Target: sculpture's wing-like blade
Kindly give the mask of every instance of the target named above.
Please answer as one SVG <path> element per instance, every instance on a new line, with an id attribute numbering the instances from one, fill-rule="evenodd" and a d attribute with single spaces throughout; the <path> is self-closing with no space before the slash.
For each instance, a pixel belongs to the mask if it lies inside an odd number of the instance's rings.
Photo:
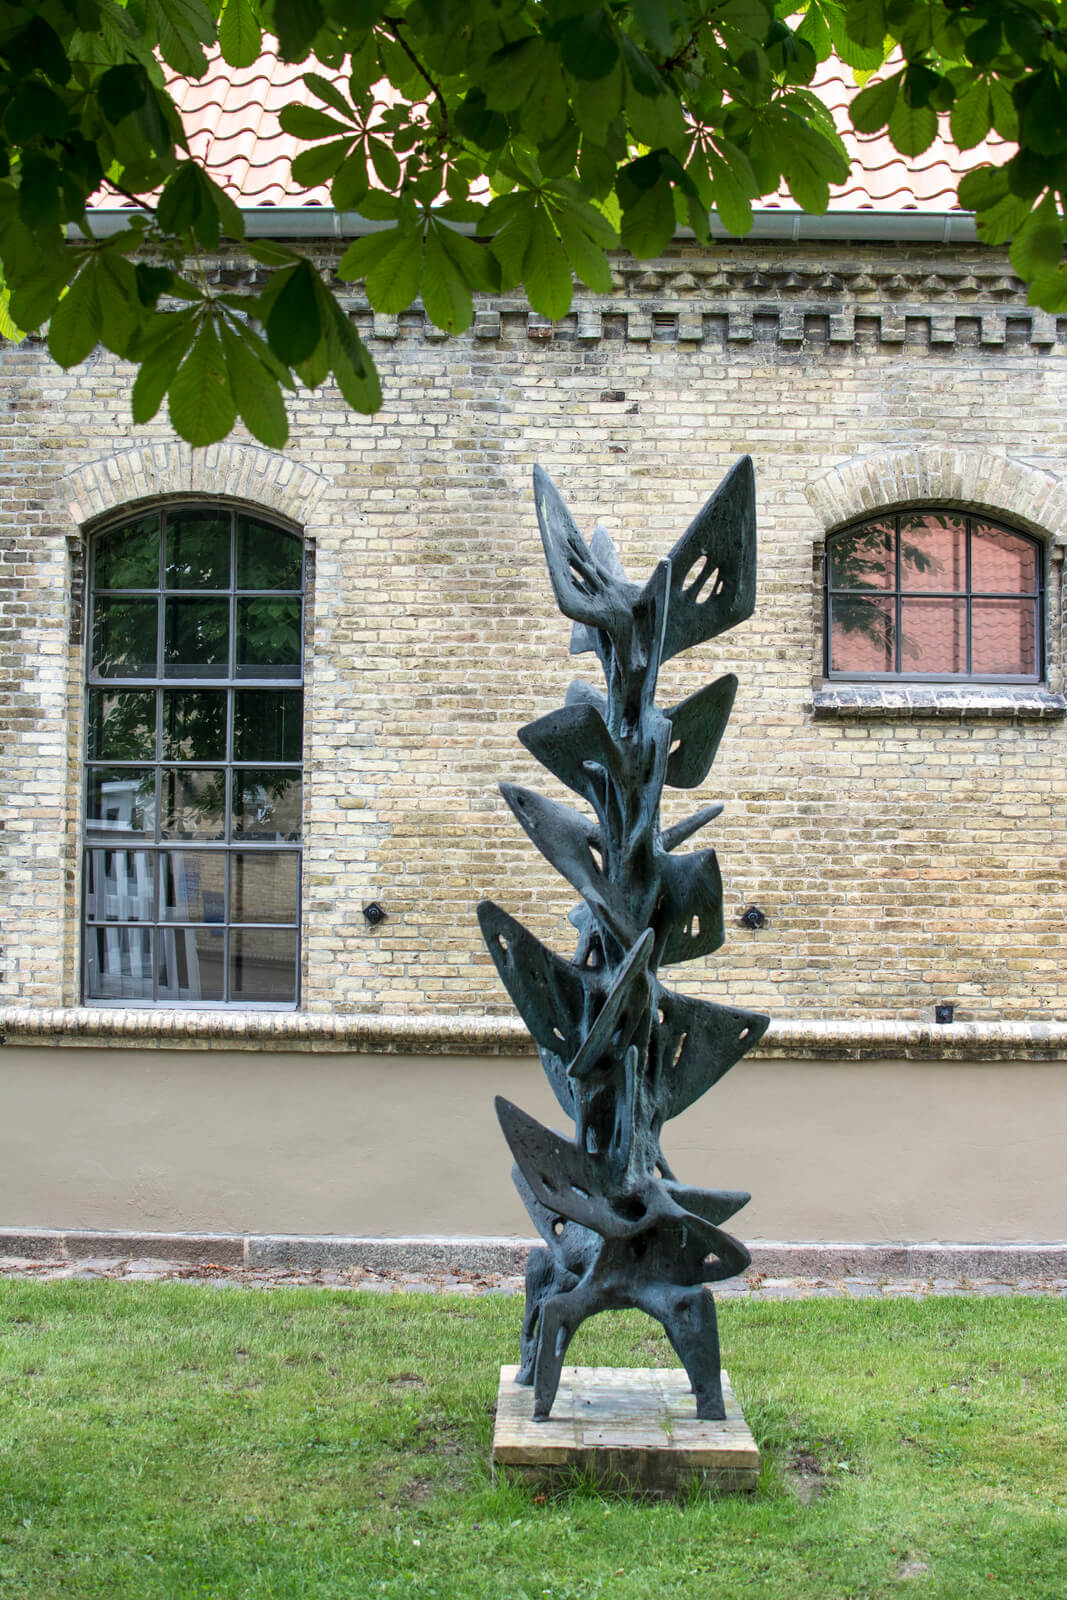
<path id="1" fill-rule="evenodd" d="M 576 705 L 593 705 L 606 723 L 608 714 L 608 697 L 603 691 L 581 679 L 574 679 L 568 686 L 565 696 L 565 703 L 568 707 Z"/>
<path id="2" fill-rule="evenodd" d="M 591 849 L 599 842 L 596 825 L 571 808 L 519 786 L 505 783 L 499 786 L 504 799 L 534 844 L 545 857 L 607 922 L 611 932 L 627 950 L 636 941 L 637 933 L 615 888 L 602 873 Z"/>
<path id="3" fill-rule="evenodd" d="M 615 582 L 621 585 L 627 585 L 626 573 L 611 536 L 602 526 L 598 525 L 594 532 L 589 548 L 591 557 L 604 568 Z M 593 651 L 603 660 L 603 643 L 596 629 L 585 623 L 576 621 L 573 626 L 569 653 L 573 655 Z"/>
<path id="4" fill-rule="evenodd" d="M 747 1204 L 752 1197 L 749 1193 L 741 1191 L 717 1191 L 691 1188 L 672 1181 L 665 1181 L 665 1187 L 670 1197 L 683 1209 L 711 1224 L 717 1226 L 726 1221 Z"/>
<path id="5" fill-rule="evenodd" d="M 653 1033 L 652 1047 L 656 1053 L 656 1097 L 664 1121 L 670 1120 L 696 1101 L 759 1041 L 771 1021 L 766 1015 L 715 1004 L 660 988 L 657 997 L 661 1025 Z"/>
<path id="6" fill-rule="evenodd" d="M 657 911 L 657 927 L 665 933 L 660 961 L 667 965 L 711 954 L 721 946 L 725 938 L 721 876 L 714 850 L 683 856 L 664 855 L 661 861 L 663 893 L 661 904 Z"/>
<path id="7" fill-rule="evenodd" d="M 648 962 L 654 943 L 654 932 L 649 928 L 629 952 L 581 1048 L 569 1066 L 569 1075 L 580 1080 L 596 1068 L 606 1054 L 610 1053 L 617 1061 L 628 1049 L 641 1014 L 649 999 L 647 974 Z"/>
<path id="8" fill-rule="evenodd" d="M 485 900 L 478 907 L 478 920 L 488 949 L 506 990 L 539 1046 L 570 1061 L 580 1048 L 588 988 L 597 982 L 594 975 L 577 968 L 545 947 L 535 936 L 493 902 Z"/>
<path id="9" fill-rule="evenodd" d="M 625 632 L 632 624 L 632 604 L 637 588 L 616 577 L 610 564 L 594 554 L 586 544 L 562 498 L 543 469 L 534 467 L 534 487 L 536 510 L 551 581 L 560 610 L 572 620 L 606 632 L 613 638 Z"/>
<path id="10" fill-rule="evenodd" d="M 566 706 L 522 727 L 517 737 L 544 767 L 583 798 L 591 799 L 590 781 L 584 763 L 596 762 L 614 776 L 617 763 L 616 749 L 600 713 L 593 705 L 587 703 Z"/>
<path id="11" fill-rule="evenodd" d="M 664 660 L 713 637 L 750 617 L 755 606 L 756 564 L 755 480 L 751 457 L 745 456 L 738 462 L 715 491 L 671 553 L 672 577 Z"/>
<path id="12" fill-rule="evenodd" d="M 534 1195 L 547 1210 L 591 1229 L 607 1238 L 628 1238 L 648 1224 L 644 1214 L 636 1220 L 622 1215 L 609 1204 L 590 1160 L 575 1145 L 543 1126 L 511 1103 L 499 1096 L 494 1100 L 499 1121 L 513 1155 Z"/>
<path id="13" fill-rule="evenodd" d="M 551 1250 L 570 1271 L 580 1274 L 586 1269 L 602 1244 L 600 1236 L 576 1222 L 562 1217 L 558 1210 L 546 1208 L 532 1191 L 517 1163 L 512 1169 L 512 1180 L 536 1228 Z"/>
<path id="14" fill-rule="evenodd" d="M 666 782 L 676 788 L 694 788 L 702 783 L 712 765 L 731 712 L 738 684 L 736 676 L 731 673 L 711 682 L 666 712 L 672 726 L 671 749 L 667 765 Z"/>
<path id="15" fill-rule="evenodd" d="M 538 1044 L 538 1055 L 547 1079 L 562 1109 L 572 1120 L 576 1118 L 576 1106 L 573 1082 L 568 1073 L 568 1064 L 554 1050 L 550 1050 L 542 1044 Z"/>
<path id="16" fill-rule="evenodd" d="M 662 846 L 665 851 L 672 852 L 685 842 L 694 834 L 721 814 L 724 806 L 721 802 L 716 802 L 702 809 L 685 820 L 666 829 L 662 836 Z"/>

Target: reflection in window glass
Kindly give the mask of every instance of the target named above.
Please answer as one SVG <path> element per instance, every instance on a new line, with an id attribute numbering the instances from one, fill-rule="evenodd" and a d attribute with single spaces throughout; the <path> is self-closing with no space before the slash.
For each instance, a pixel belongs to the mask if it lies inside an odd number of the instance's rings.
<path id="1" fill-rule="evenodd" d="M 302 542 L 298 536 L 252 518 L 241 516 L 238 520 L 237 540 L 238 564 L 237 588 L 243 590 L 289 590 L 300 592 L 302 585 Z"/>
<path id="2" fill-rule="evenodd" d="M 232 998 L 253 1001 L 274 998 L 290 1001 L 295 1000 L 296 962 L 296 931 L 290 929 L 257 929 L 244 931 L 234 930 L 231 934 L 231 960 L 230 981 Z"/>
<path id="3" fill-rule="evenodd" d="M 229 650 L 229 603 L 224 601 L 193 599 L 167 599 L 166 606 L 165 674 L 169 678 L 226 678 Z"/>
<path id="4" fill-rule="evenodd" d="M 92 648 L 96 672 L 102 678 L 150 678 L 156 676 L 158 607 L 154 599 L 121 600 L 110 597 L 97 596 L 93 606 Z"/>
<path id="5" fill-rule="evenodd" d="M 97 535 L 94 550 L 95 586 L 100 589 L 157 589 L 159 581 L 159 547 L 161 519 L 157 513 Z"/>
<path id="6" fill-rule="evenodd" d="M 294 842 L 300 839 L 301 807 L 301 784 L 299 775 L 284 769 L 239 769 L 234 773 L 232 834 L 235 839 L 273 840 L 279 842 Z"/>
<path id="7" fill-rule="evenodd" d="M 225 690 L 166 690 L 162 692 L 163 734 L 162 758 L 171 761 L 224 761 L 226 756 L 227 694 Z"/>
<path id="8" fill-rule="evenodd" d="M 209 510 L 183 510 L 168 512 L 165 547 L 166 553 L 166 588 L 171 589 L 207 589 L 224 590 L 230 588 L 231 532 L 231 518 L 230 514 Z"/>
<path id="9" fill-rule="evenodd" d="M 92 1003 L 211 1005 L 296 1005 L 298 990 L 302 716 L 301 666 L 303 553 L 300 538 L 257 517 L 202 505 L 166 508 L 99 533 L 90 547 L 86 810 L 84 865 L 84 995 Z"/>
<path id="10" fill-rule="evenodd" d="M 89 693 L 88 746 L 90 759 L 113 761 L 153 761 L 155 757 L 155 695 L 152 690 L 131 692 L 94 689 Z"/>
<path id="11" fill-rule="evenodd" d="M 299 676 L 301 655 L 300 602 L 298 597 L 272 597 L 260 599 L 239 598 L 237 602 L 237 673 L 239 677 L 271 677 L 290 678 Z"/>
<path id="12" fill-rule="evenodd" d="M 1042 669 L 1040 645 L 1043 625 L 1040 546 L 1030 537 L 957 512 L 930 509 L 907 511 L 844 531 L 828 540 L 826 568 L 826 665 L 831 676 L 948 679 L 970 678 L 1037 681 Z"/>
<path id="13" fill-rule="evenodd" d="M 299 762 L 301 758 L 302 738 L 302 692 L 298 690 L 275 691 L 258 689 L 242 690 L 235 692 L 233 758 L 237 761 L 260 762 Z"/>

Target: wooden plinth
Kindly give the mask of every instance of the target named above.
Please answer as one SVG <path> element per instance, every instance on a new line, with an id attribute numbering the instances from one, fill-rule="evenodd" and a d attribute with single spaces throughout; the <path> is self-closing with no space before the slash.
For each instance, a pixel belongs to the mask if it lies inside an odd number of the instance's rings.
<path id="1" fill-rule="evenodd" d="M 724 1372 L 725 1421 L 698 1421 L 694 1399 L 685 1370 L 565 1367 L 549 1421 L 533 1422 L 533 1388 L 516 1384 L 517 1366 L 501 1367 L 492 1457 L 495 1466 L 515 1479 L 555 1487 L 577 1474 L 586 1474 L 605 1487 L 649 1494 L 672 1494 L 697 1479 L 722 1491 L 750 1491 L 756 1488 L 760 1463 L 758 1450 Z"/>

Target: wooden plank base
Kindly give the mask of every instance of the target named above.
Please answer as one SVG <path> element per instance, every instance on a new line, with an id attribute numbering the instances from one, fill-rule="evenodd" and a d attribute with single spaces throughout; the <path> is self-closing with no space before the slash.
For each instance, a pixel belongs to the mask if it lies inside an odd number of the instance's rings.
<path id="1" fill-rule="evenodd" d="M 721 1376 L 727 1416 L 723 1421 L 698 1421 L 688 1378 L 683 1369 L 564 1367 L 549 1421 L 533 1422 L 533 1388 L 516 1384 L 517 1366 L 501 1367 L 492 1455 L 494 1466 L 516 1480 L 557 1487 L 576 1475 L 587 1475 L 606 1488 L 643 1494 L 672 1495 L 697 1480 L 720 1491 L 751 1491 L 756 1488 L 760 1462 L 759 1453 L 725 1373 Z"/>

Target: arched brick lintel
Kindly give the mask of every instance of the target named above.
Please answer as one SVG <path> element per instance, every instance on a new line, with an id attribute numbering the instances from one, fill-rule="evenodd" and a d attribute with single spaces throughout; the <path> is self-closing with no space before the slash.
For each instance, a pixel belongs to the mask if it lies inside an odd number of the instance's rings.
<path id="1" fill-rule="evenodd" d="M 859 456 L 822 474 L 807 486 L 807 496 L 819 525 L 816 539 L 863 516 L 909 504 L 947 504 L 985 512 L 1011 522 L 1057 544 L 1067 543 L 1067 482 L 1055 473 L 979 448 L 915 447 L 882 450 Z"/>
<path id="2" fill-rule="evenodd" d="M 237 499 L 274 513 L 306 528 L 329 481 L 324 476 L 281 453 L 260 446 L 227 442 L 196 450 L 175 440 L 128 449 L 83 465 L 65 475 L 63 485 L 71 518 L 80 527 L 145 500 L 186 495 Z"/>

